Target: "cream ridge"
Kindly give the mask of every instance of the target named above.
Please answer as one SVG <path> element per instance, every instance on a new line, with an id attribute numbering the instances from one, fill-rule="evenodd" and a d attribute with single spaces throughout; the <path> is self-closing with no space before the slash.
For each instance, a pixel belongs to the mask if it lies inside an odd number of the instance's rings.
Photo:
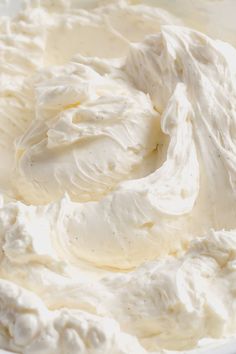
<path id="1" fill-rule="evenodd" d="M 234 336 L 236 331 L 236 154 L 236 51 L 231 45 L 189 28 L 164 10 L 126 0 L 100 1 L 90 9 L 78 8 L 78 1 L 27 1 L 24 9 L 14 18 L 0 17 L 0 157 L 2 162 L 0 172 L 0 348 L 26 354 L 160 354 L 197 349 L 203 338 L 219 339 Z"/>

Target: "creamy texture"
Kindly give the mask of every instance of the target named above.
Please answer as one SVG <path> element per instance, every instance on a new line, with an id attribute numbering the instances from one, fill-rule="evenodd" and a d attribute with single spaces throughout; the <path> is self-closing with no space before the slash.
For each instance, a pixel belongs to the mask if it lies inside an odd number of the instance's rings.
<path id="1" fill-rule="evenodd" d="M 76 2 L 62 2 L 42 1 L 40 8 L 31 0 L 25 10 L 14 19 L 4 18 L 0 20 L 1 71 L 0 112 L 1 128 L 0 132 L 1 176 L 0 241 L 1 245 L 0 292 L 0 347 L 22 353 L 69 353 L 134 354 L 161 353 L 165 350 L 185 350 L 195 348 L 203 338 L 220 338 L 234 336 L 236 329 L 236 297 L 235 293 L 236 235 L 235 157 L 236 115 L 236 50 L 228 44 L 209 38 L 203 34 L 182 26 L 178 20 L 162 10 L 123 1 L 112 1 L 88 11 L 76 8 Z"/>

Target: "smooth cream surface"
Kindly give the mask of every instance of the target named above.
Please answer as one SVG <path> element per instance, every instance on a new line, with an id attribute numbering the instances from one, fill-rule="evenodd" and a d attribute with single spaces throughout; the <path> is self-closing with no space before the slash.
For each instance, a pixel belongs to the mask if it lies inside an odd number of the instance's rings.
<path id="1" fill-rule="evenodd" d="M 41 1 L 41 6 L 35 1 L 29 1 L 24 11 L 13 19 L 2 17 L 0 21 L 0 143 L 1 170 L 0 231 L 0 347 L 21 353 L 68 354 L 156 354 L 197 348 L 202 339 L 231 337 L 236 331 L 236 105 L 236 50 L 228 44 L 212 39 L 201 33 L 183 26 L 180 21 L 163 10 L 125 1 L 106 1 L 90 10 L 78 9 L 76 1 Z"/>

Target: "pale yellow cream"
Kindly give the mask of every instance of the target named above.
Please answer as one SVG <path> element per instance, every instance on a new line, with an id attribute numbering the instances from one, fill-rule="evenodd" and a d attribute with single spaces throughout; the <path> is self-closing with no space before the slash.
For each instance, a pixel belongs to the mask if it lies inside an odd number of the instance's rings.
<path id="1" fill-rule="evenodd" d="M 188 28 L 163 10 L 125 1 L 109 1 L 88 11 L 76 8 L 76 2 L 42 1 L 40 8 L 35 1 L 30 1 L 27 8 L 14 19 L 0 18 L 0 155 L 1 159 L 0 260 L 0 347 L 26 354 L 79 354 L 157 354 L 167 350 L 184 350 L 197 348 L 202 338 L 220 338 L 233 336 L 236 331 L 236 172 L 236 50 L 228 44 L 212 39 L 201 33 Z"/>

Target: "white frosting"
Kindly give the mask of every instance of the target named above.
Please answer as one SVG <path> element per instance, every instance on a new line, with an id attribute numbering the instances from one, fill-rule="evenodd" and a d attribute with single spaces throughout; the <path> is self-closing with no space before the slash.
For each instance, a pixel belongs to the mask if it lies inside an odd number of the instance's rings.
<path id="1" fill-rule="evenodd" d="M 235 150 L 236 116 L 236 50 L 228 44 L 213 40 L 196 31 L 180 26 L 178 21 L 162 10 L 115 0 L 89 11 L 76 9 L 76 2 L 59 1 L 56 8 L 51 1 L 42 1 L 40 9 L 34 1 L 14 20 L 0 18 L 1 41 L 0 136 L 0 156 L 6 160 L 0 182 L 2 191 L 0 214 L 0 347 L 24 353 L 47 353 L 134 354 L 161 353 L 162 349 L 183 350 L 196 347 L 202 338 L 220 338 L 234 335 L 236 330 L 235 286 L 236 268 Z"/>

